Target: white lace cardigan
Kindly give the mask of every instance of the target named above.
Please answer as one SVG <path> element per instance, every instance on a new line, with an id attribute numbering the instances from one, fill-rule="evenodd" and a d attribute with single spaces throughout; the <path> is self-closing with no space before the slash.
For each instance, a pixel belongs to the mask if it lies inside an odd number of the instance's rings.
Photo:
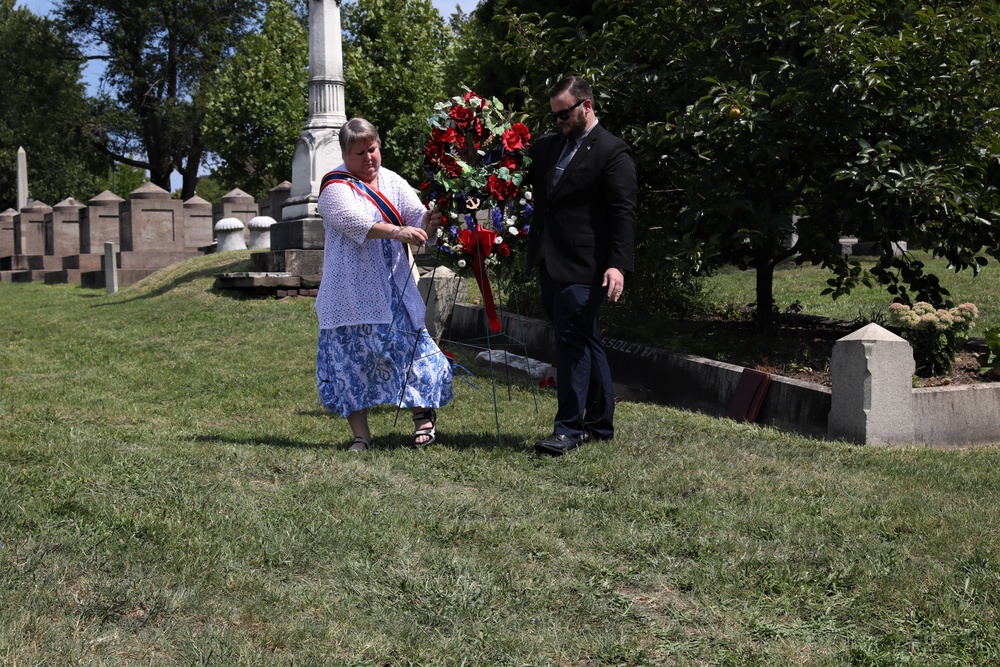
<path id="1" fill-rule="evenodd" d="M 425 307 L 411 273 L 409 261 L 401 243 L 393 240 L 367 239 L 366 235 L 373 225 L 384 220 L 378 209 L 362 195 L 344 183 L 331 183 L 323 191 L 318 200 L 318 210 L 323 219 L 325 234 L 323 275 L 315 306 L 320 329 L 331 329 L 347 325 L 391 323 L 399 303 L 393 300 L 383 257 L 382 243 L 389 243 L 392 251 L 391 277 L 403 295 L 402 304 L 417 327 L 424 328 Z M 379 190 L 397 209 L 406 225 L 419 226 L 425 209 L 411 186 L 399 175 L 383 167 L 379 171 Z M 346 170 L 343 164 L 337 170 Z"/>

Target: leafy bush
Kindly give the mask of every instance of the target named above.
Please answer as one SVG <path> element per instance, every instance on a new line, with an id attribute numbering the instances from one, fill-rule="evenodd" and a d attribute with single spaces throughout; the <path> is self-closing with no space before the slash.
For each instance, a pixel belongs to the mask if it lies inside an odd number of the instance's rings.
<path id="1" fill-rule="evenodd" d="M 979 374 L 992 377 L 997 375 L 998 367 L 1000 364 L 1000 327 L 989 327 L 984 329 L 983 336 L 987 346 L 987 352 L 978 355 L 979 369 Z"/>
<path id="2" fill-rule="evenodd" d="M 912 307 L 899 303 L 892 304 L 889 309 L 889 324 L 899 328 L 901 336 L 912 345 L 916 366 L 916 374 L 920 377 L 933 377 L 950 373 L 957 353 L 963 343 L 967 340 L 969 332 L 975 325 L 975 320 L 978 316 L 978 309 L 973 303 L 965 303 L 947 310 L 936 308 L 927 302 L 918 302 Z"/>

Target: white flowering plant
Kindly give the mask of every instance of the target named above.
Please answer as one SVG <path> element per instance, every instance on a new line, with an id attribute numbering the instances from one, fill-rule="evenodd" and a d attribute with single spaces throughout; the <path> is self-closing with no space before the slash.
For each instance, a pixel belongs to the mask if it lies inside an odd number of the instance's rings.
<path id="1" fill-rule="evenodd" d="M 912 345 L 916 367 L 916 374 L 920 377 L 932 377 L 950 374 L 957 352 L 968 338 L 970 332 L 974 327 L 979 314 L 978 309 L 973 303 L 965 303 L 949 309 L 937 308 L 926 302 L 919 302 L 911 306 L 899 303 L 892 304 L 889 309 L 888 323 L 898 329 L 901 336 Z"/>

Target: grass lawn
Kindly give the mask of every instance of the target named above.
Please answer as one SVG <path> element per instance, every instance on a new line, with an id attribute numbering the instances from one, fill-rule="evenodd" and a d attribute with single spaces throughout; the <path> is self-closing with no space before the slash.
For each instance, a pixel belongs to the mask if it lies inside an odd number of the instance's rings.
<path id="1" fill-rule="evenodd" d="M 762 332 L 753 325 L 747 306 L 755 301 L 755 272 L 727 268 L 701 281 L 700 301 L 705 312 L 687 319 L 664 317 L 632 318 L 625 307 L 615 306 L 605 309 L 603 322 L 612 335 L 680 353 L 693 354 L 746 366 L 772 362 L 779 368 L 807 367 L 819 372 L 827 369 L 833 342 L 844 334 L 833 330 L 810 337 L 799 319 L 794 323 L 787 320 L 772 330 Z M 778 267 L 774 275 L 773 293 L 778 312 L 786 312 L 793 303 L 797 305 L 796 312 L 852 323 L 856 329 L 870 322 L 885 324 L 893 298 L 880 286 L 858 288 L 836 300 L 821 294 L 831 276 L 830 272 L 817 266 L 796 266 L 790 263 Z M 995 262 L 984 267 L 976 277 L 968 271 L 957 274 L 949 270 L 945 261 L 934 259 L 925 253 L 915 253 L 948 290 L 954 303 L 974 302 L 981 314 L 971 333 L 971 338 L 983 338 L 986 329 L 1000 327 L 1000 269 Z M 862 258 L 862 262 L 870 265 L 875 260 Z"/>
<path id="2" fill-rule="evenodd" d="M 817 266 L 785 264 L 779 267 L 774 274 L 774 298 L 779 310 L 785 310 L 791 303 L 798 302 L 805 313 L 849 321 L 860 318 L 870 321 L 878 315 L 885 316 L 893 298 L 879 286 L 869 288 L 861 287 L 836 300 L 820 294 L 832 276 L 830 272 Z M 1000 327 L 1000 266 L 994 260 L 974 276 L 970 270 L 957 273 L 948 269 L 947 261 L 932 258 L 926 253 L 914 253 L 927 267 L 927 272 L 934 273 L 949 291 L 955 304 L 973 301 L 980 310 L 980 318 L 973 336 L 987 327 Z M 740 306 L 756 301 L 754 273 L 728 268 L 705 280 L 705 292 L 709 301 L 718 305 L 732 304 Z"/>
<path id="3" fill-rule="evenodd" d="M 651 405 L 621 403 L 616 441 L 589 445 L 563 459 L 535 457 L 529 445 L 550 430 L 555 395 L 526 386 L 500 387 L 495 400 L 486 377 L 476 379 L 482 391 L 457 382 L 455 402 L 441 411 L 439 442 L 425 451 L 409 449 L 411 421 L 386 408 L 372 416 L 379 449 L 360 455 L 348 453 L 349 430 L 317 406 L 314 372 L 316 325 L 311 300 L 243 300 L 211 291 L 213 273 L 242 267 L 248 255 L 239 251 L 192 260 L 114 295 L 66 286 L 0 283 L 0 664 L 19 665 L 983 665 L 1000 663 L 1000 532 L 1000 450 L 881 449 L 826 442 Z"/>

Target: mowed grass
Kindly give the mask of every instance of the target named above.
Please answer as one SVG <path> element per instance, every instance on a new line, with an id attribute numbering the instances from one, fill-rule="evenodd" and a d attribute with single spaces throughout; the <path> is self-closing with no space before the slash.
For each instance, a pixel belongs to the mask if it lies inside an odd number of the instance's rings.
<path id="1" fill-rule="evenodd" d="M 781 432 L 651 405 L 620 403 L 616 441 L 590 444 L 564 459 L 534 457 L 530 444 L 549 431 L 555 395 L 524 385 L 498 385 L 495 396 L 486 372 L 477 368 L 479 391 L 459 381 L 456 400 L 441 412 L 439 442 L 425 451 L 409 449 L 411 422 L 386 408 L 372 416 L 379 449 L 362 455 L 349 454 L 347 425 L 318 407 L 314 379 L 316 324 L 310 299 L 246 300 L 212 291 L 212 274 L 243 267 L 245 252 L 194 259 L 115 295 L 63 286 L 0 285 L 0 664 L 15 665 L 983 665 L 1000 663 L 1000 636 L 996 616 L 1000 593 L 1000 455 L 993 447 L 956 451 L 871 448 L 805 439 Z"/>
<path id="2" fill-rule="evenodd" d="M 790 263 L 777 267 L 774 276 L 774 299 L 779 310 L 784 310 L 796 301 L 805 313 L 849 321 L 859 319 L 870 321 L 887 315 L 893 297 L 876 283 L 872 288 L 861 286 L 834 301 L 829 295 L 821 295 L 832 275 L 829 271 L 818 266 L 805 265 L 799 266 Z M 1000 327 L 1000 264 L 993 259 L 975 275 L 969 270 L 958 272 L 948 268 L 948 261 L 932 258 L 928 253 L 917 252 L 913 255 L 925 264 L 925 271 L 937 276 L 950 293 L 950 299 L 956 304 L 973 301 L 980 310 L 980 319 L 972 336 L 980 334 L 985 327 Z M 742 306 L 756 301 L 754 271 L 742 272 L 729 267 L 704 280 L 705 295 L 710 302 L 722 306 L 729 304 Z M 874 258 L 859 258 L 863 266 L 869 267 L 874 264 Z"/>

